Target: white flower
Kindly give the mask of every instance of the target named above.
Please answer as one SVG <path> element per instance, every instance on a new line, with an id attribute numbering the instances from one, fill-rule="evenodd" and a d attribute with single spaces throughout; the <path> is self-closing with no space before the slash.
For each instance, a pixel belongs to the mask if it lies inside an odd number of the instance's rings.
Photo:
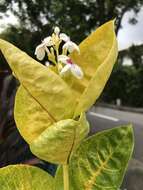
<path id="1" fill-rule="evenodd" d="M 45 55 L 45 44 L 41 43 L 43 44 L 41 44 L 36 47 L 35 54 L 37 58 L 37 59 L 42 60 L 44 59 Z"/>
<path id="2" fill-rule="evenodd" d="M 80 50 L 77 44 L 71 41 L 68 41 L 64 44 L 63 49 L 66 49 L 70 52 L 68 53 L 72 53 L 75 49 L 79 54 L 80 52 Z"/>
<path id="3" fill-rule="evenodd" d="M 46 61 L 45 64 L 45 66 L 49 67 L 50 66 L 50 62 Z"/>
<path id="4" fill-rule="evenodd" d="M 35 54 L 38 60 L 39 58 L 40 61 L 44 59 L 46 51 L 48 54 L 49 52 L 49 51 L 45 43 L 43 41 L 41 44 L 36 47 Z"/>
<path id="5" fill-rule="evenodd" d="M 61 63 L 67 64 L 67 60 L 70 59 L 68 56 L 64 55 L 59 55 L 58 58 L 58 62 L 63 62 Z"/>
<path id="6" fill-rule="evenodd" d="M 53 41 L 51 36 L 47 36 L 49 37 L 44 38 L 43 43 L 46 45 L 44 46 L 50 47 L 48 46 L 53 46 Z"/>
<path id="7" fill-rule="evenodd" d="M 59 55 L 58 57 L 58 61 L 64 63 L 62 64 L 66 64 L 65 65 L 61 71 L 60 70 L 60 75 L 62 75 L 68 71 L 72 71 L 71 72 L 76 78 L 81 79 L 83 78 L 83 72 L 81 68 L 76 64 L 74 64 L 70 58 L 68 56 L 64 55 Z"/>
<path id="8" fill-rule="evenodd" d="M 69 41 L 70 40 L 69 36 L 68 36 L 64 33 L 60 33 L 60 28 L 56 26 L 54 29 L 54 33 L 59 37 L 59 39 L 64 41 L 65 42 Z"/>
<path id="9" fill-rule="evenodd" d="M 54 33 L 57 35 L 59 35 L 60 31 L 60 28 L 56 26 L 54 29 Z"/>
<path id="10" fill-rule="evenodd" d="M 44 39 L 41 44 L 36 47 L 35 54 L 38 60 L 40 60 L 40 61 L 44 59 L 46 51 L 48 54 L 50 53 L 47 47 L 49 47 L 53 45 L 52 37 L 50 36 L 49 36 L 45 38 Z"/>
<path id="11" fill-rule="evenodd" d="M 60 40 L 63 40 L 65 42 L 70 41 L 70 37 L 65 34 L 66 33 L 61 33 L 59 36 Z"/>

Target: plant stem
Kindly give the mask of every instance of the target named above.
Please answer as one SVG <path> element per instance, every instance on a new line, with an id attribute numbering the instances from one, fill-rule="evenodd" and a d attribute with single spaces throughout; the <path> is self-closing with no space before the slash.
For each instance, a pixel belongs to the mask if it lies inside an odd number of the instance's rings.
<path id="1" fill-rule="evenodd" d="M 69 190 L 69 166 L 70 165 L 67 164 L 63 165 L 63 176 L 64 186 L 64 190 Z"/>

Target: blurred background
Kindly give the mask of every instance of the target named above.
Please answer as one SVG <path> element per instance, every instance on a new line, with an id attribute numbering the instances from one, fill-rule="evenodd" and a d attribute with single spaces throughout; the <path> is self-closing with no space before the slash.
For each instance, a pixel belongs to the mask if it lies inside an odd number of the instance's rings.
<path id="1" fill-rule="evenodd" d="M 122 189 L 133 190 L 141 190 L 143 186 L 143 151 L 142 147 L 143 141 L 143 119 L 142 115 L 143 111 L 143 0 L 59 0 L 0 0 L 0 37 L 11 42 L 35 58 L 34 55 L 35 48 L 41 41 L 45 37 L 51 34 L 54 26 L 59 26 L 61 30 L 71 36 L 72 40 L 78 43 L 99 26 L 107 21 L 111 19 L 116 19 L 116 31 L 119 47 L 119 54 L 118 59 L 110 78 L 100 98 L 95 106 L 87 113 L 91 126 L 91 134 L 101 130 L 128 123 L 133 123 L 135 135 L 135 151 L 122 186 Z M 31 154 L 26 144 L 17 131 L 13 117 L 13 108 L 15 93 L 19 83 L 13 77 L 6 61 L 1 53 L 0 58 L 0 168 L 9 164 L 22 163 L 26 163 L 40 166 L 42 168 L 53 174 L 56 168 L 57 167 L 36 158 Z"/>

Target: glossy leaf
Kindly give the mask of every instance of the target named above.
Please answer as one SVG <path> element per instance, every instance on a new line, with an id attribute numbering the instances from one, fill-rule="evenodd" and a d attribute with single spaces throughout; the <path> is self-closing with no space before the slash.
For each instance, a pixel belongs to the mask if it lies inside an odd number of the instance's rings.
<path id="1" fill-rule="evenodd" d="M 54 124 L 48 128 L 38 137 L 30 144 L 30 148 L 33 154 L 34 154 L 38 157 L 44 160 L 49 161 L 53 163 L 60 164 L 66 164 L 70 158 L 72 154 L 79 144 L 82 139 L 88 134 L 89 128 L 88 123 L 86 119 L 85 114 L 81 114 L 81 116 L 78 121 L 70 119 L 64 120 L 62 120 Z"/>
<path id="2" fill-rule="evenodd" d="M 54 178 L 44 171 L 36 167 L 25 165 L 11 165 L 0 169 L 0 189 L 3 190 L 47 190 L 54 190 Z"/>
<path id="3" fill-rule="evenodd" d="M 83 80 L 76 80 L 74 79 L 73 85 L 73 89 L 78 95 L 78 105 L 76 106 L 75 115 L 76 117 L 81 112 L 87 111 L 90 107 L 92 105 L 93 105 L 101 93 L 109 77 L 112 70 L 118 54 L 117 43 L 116 37 L 114 29 L 114 21 L 111 21 L 106 23 L 100 27 L 83 41 L 80 45 L 80 55 L 78 55 L 75 51 L 71 56 L 71 57 L 74 61 L 77 64 L 82 68 L 84 72 L 84 76 Z"/>
<path id="4" fill-rule="evenodd" d="M 73 156 L 70 163 L 70 190 L 103 190 L 107 189 L 111 190 L 115 190 L 119 189 L 123 179 L 127 166 L 129 160 L 131 156 L 133 149 L 133 131 L 131 125 L 125 126 L 112 129 L 104 131 L 90 137 L 82 142 L 80 146 L 76 152 Z M 56 184 L 57 190 L 63 190 L 62 175 L 62 169 L 58 169 L 56 177 Z"/>
<path id="5" fill-rule="evenodd" d="M 70 89 L 70 88 L 61 78 L 61 77 L 54 72 L 49 69 L 33 59 L 25 53 L 11 44 L 5 41 L 0 39 L 0 48 L 2 52 L 9 64 L 14 73 L 14 74 L 19 80 L 22 85 L 26 90 L 43 108 L 48 113 L 51 118 L 51 120 L 55 122 L 56 121 L 63 119 L 72 118 L 75 107 L 75 99 L 74 95 Z"/>

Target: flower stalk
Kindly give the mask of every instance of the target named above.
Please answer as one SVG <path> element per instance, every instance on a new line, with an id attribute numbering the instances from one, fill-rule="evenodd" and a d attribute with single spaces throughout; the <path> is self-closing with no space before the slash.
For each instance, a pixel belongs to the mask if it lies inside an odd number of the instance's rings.
<path id="1" fill-rule="evenodd" d="M 69 166 L 70 165 L 67 164 L 63 165 L 63 178 L 64 186 L 64 190 L 69 190 Z"/>

